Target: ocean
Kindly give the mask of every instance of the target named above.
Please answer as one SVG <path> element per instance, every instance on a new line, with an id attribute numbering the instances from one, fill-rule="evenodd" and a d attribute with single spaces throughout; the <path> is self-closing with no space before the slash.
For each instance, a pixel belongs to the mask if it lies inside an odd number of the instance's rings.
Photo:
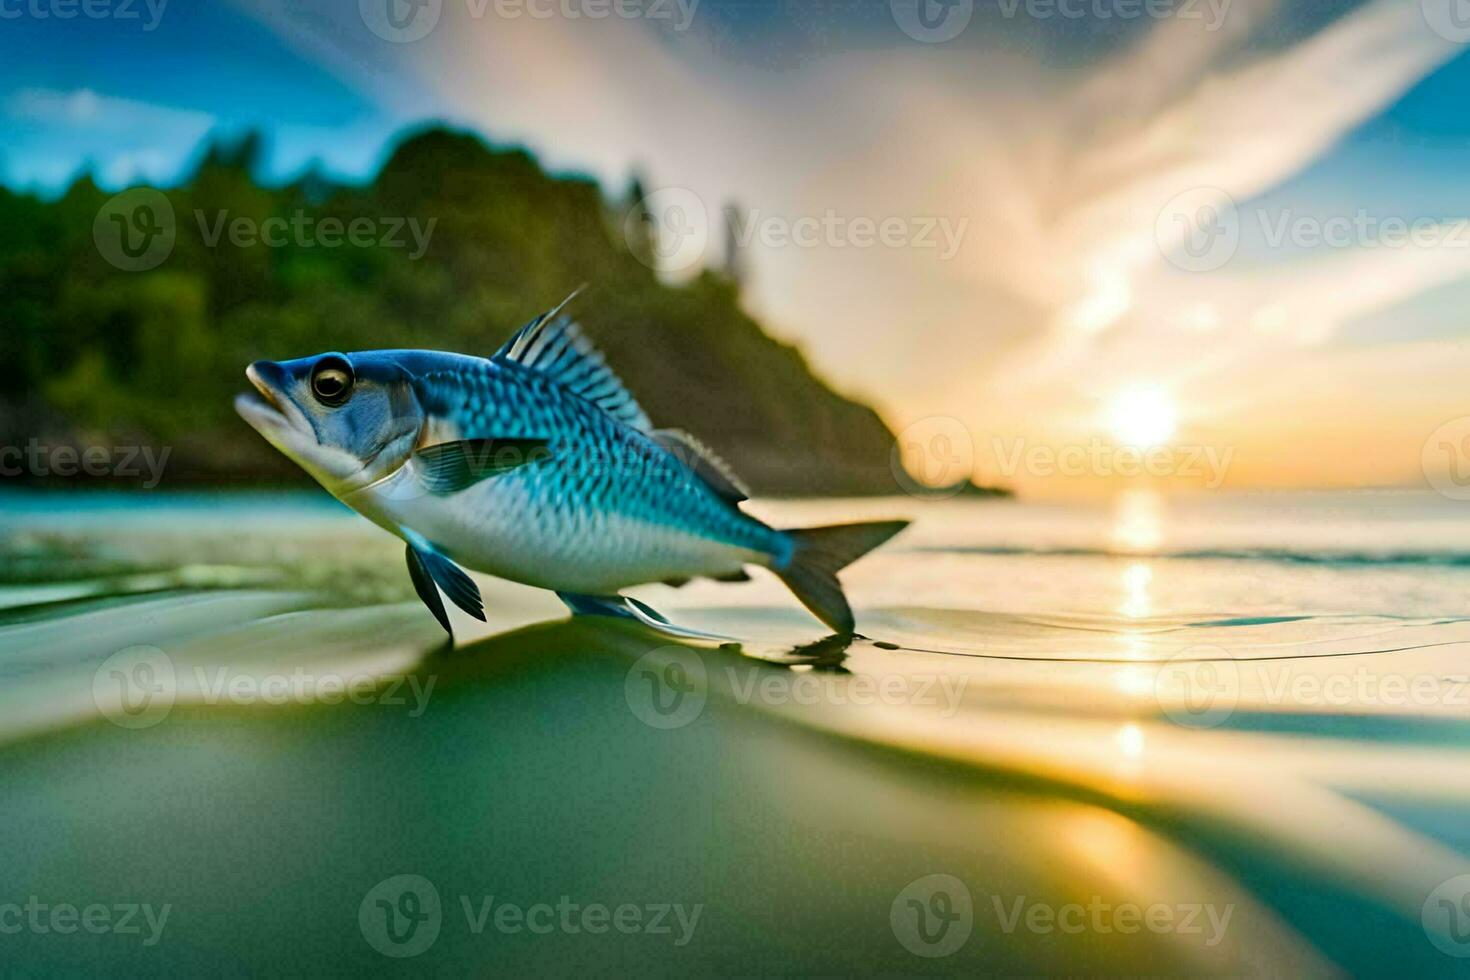
<path id="1" fill-rule="evenodd" d="M 772 578 L 636 590 L 674 622 L 730 636 L 728 643 L 677 643 L 612 620 L 570 619 L 553 595 L 481 577 L 489 624 L 458 618 L 454 645 L 413 596 L 398 543 L 320 494 L 7 493 L 0 502 L 0 948 L 7 973 L 278 971 L 342 974 L 394 969 L 616 973 L 928 973 L 1252 976 L 1470 976 L 1470 513 L 1464 504 L 1421 492 L 1132 494 L 1097 503 L 891 499 L 753 502 L 750 508 L 780 526 L 906 515 L 915 525 L 844 574 L 861 637 L 833 639 Z"/>

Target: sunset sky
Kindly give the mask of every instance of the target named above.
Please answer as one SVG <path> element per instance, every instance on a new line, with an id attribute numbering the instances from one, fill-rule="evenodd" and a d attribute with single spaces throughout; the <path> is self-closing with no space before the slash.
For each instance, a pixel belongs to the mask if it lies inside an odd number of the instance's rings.
<path id="1" fill-rule="evenodd" d="M 895 429 L 969 440 L 979 476 L 1042 492 L 1096 489 L 1098 473 L 1070 481 L 1006 467 L 1019 449 L 1138 445 L 1229 452 L 1224 487 L 1424 485 L 1421 452 L 1441 423 L 1470 413 L 1470 279 L 1470 70 L 1452 0 L 1278 5 L 1267 0 L 1157 1 L 1150 17 L 1128 0 L 1076 0 L 1068 17 L 1050 2 L 982 0 L 952 39 L 916 39 L 909 0 L 809 4 L 648 0 L 643 17 L 589 17 L 599 0 L 523 0 L 551 17 L 532 16 L 520 0 L 445 0 L 427 37 L 397 44 L 369 30 L 374 4 L 257 0 L 187 6 L 176 0 L 155 21 L 141 1 L 139 21 L 35 18 L 0 22 L 0 173 L 9 185 L 53 192 L 89 163 L 109 187 L 140 178 L 172 182 L 206 132 L 260 125 L 272 135 L 272 175 L 288 177 L 316 158 L 344 178 L 369 174 L 400 127 L 438 117 L 535 149 L 553 168 L 591 173 L 619 194 L 636 166 L 650 188 L 689 191 L 714 221 L 728 200 L 750 213 L 748 306 L 840 389 L 874 402 Z M 793 244 L 791 230 L 826 222 L 814 245 Z M 719 261 L 721 230 L 714 225 L 702 260 Z M 890 228 L 891 242 L 862 238 L 863 224 Z"/>

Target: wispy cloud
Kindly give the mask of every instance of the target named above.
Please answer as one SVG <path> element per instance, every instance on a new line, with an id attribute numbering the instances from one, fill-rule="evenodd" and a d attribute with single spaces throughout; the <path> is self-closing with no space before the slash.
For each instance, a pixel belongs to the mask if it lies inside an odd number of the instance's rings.
<path id="1" fill-rule="evenodd" d="M 110 131 L 137 131 L 189 129 L 205 132 L 214 122 L 214 117 L 208 113 L 99 94 L 91 89 L 62 90 L 39 88 L 26 88 L 15 92 L 5 101 L 5 111 L 11 118 L 55 126 Z"/>
<path id="2" fill-rule="evenodd" d="M 105 95 L 90 89 L 61 90 L 29 87 L 14 92 L 0 104 L 0 110 L 13 126 L 28 129 L 28 157 L 10 163 L 12 181 L 55 187 L 75 173 L 78 159 L 85 159 L 104 186 L 119 186 L 139 180 L 172 182 L 184 159 L 215 126 L 215 118 L 208 113 Z"/>
<path id="3" fill-rule="evenodd" d="M 653 185 L 693 189 L 713 215 L 732 198 L 772 216 L 935 217 L 967 222 L 960 250 L 949 262 L 926 250 L 751 245 L 749 303 L 780 331 L 802 342 L 820 369 L 845 387 L 875 398 L 897 424 L 928 414 L 954 414 L 979 433 L 1052 434 L 1080 426 L 1110 390 L 1132 378 L 1196 387 L 1203 370 L 1217 380 L 1300 367 L 1348 321 L 1464 275 L 1462 256 L 1446 250 L 1346 248 L 1308 254 L 1249 255 L 1208 274 L 1181 272 L 1166 259 L 1179 233 L 1157 221 L 1168 201 L 1189 188 L 1219 187 L 1244 207 L 1331 153 L 1341 140 L 1462 49 L 1430 30 L 1416 2 L 1371 0 L 1289 43 L 1267 28 L 1290 13 L 1272 0 L 1234 0 L 1218 31 L 1197 20 L 1163 19 L 1109 57 L 1060 70 L 1017 48 L 881 44 L 820 55 L 773 71 L 712 56 L 710 35 L 696 30 L 678 36 L 619 20 L 472 18 L 467 5 L 446 3 L 437 31 L 421 41 L 396 46 L 370 36 L 349 6 L 303 33 L 298 10 L 261 3 L 264 18 L 390 105 L 450 116 L 536 147 L 555 165 L 591 170 L 614 188 L 635 165 L 646 169 Z M 1214 386 L 1215 403 L 1190 406 L 1220 426 L 1245 425 L 1251 410 Z"/>

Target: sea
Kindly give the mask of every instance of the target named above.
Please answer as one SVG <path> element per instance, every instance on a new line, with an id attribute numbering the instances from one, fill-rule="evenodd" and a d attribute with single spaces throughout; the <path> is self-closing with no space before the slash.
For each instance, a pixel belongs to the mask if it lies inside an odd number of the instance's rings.
<path id="1" fill-rule="evenodd" d="M 766 572 L 743 584 L 650 585 L 633 593 L 675 623 L 716 636 L 679 641 L 615 619 L 570 617 L 553 595 L 480 576 L 488 623 L 455 615 L 452 641 L 413 595 L 399 543 L 320 493 L 6 492 L 0 492 L 0 956 L 6 974 L 404 972 L 626 975 L 813 973 L 1266 977 L 1470 975 L 1470 504 L 1419 491 L 1131 493 L 1089 502 L 891 498 L 755 501 L 748 508 L 779 527 L 906 516 L 914 525 L 843 574 L 860 635 L 833 638 Z"/>

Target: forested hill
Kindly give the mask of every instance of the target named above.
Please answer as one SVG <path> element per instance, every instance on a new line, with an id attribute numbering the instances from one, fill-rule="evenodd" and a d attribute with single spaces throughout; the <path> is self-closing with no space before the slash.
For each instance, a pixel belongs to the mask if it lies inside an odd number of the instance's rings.
<path id="1" fill-rule="evenodd" d="M 658 425 L 685 428 L 709 443 L 761 494 L 894 493 L 900 489 L 889 464 L 895 438 L 872 409 L 836 394 L 814 375 L 798 351 L 772 339 L 739 306 L 737 285 L 716 271 L 674 288 L 659 281 L 638 253 L 650 245 L 625 229 L 640 192 L 610 202 L 592 180 L 549 174 L 524 150 L 494 148 L 475 136 L 435 128 L 404 138 L 369 185 L 341 187 L 313 174 L 282 188 L 257 182 L 258 138 L 204 147 L 192 176 L 139 212 L 151 191 L 130 191 L 121 211 L 85 176 L 54 202 L 0 191 L 0 436 L 8 446 L 38 438 L 58 444 L 172 446 L 167 482 L 251 483 L 306 479 L 235 416 L 231 406 L 246 364 L 257 358 L 283 359 L 328 350 L 419 347 L 489 354 L 517 327 L 585 282 L 573 312 Z M 124 229 L 131 247 L 119 255 Z"/>

